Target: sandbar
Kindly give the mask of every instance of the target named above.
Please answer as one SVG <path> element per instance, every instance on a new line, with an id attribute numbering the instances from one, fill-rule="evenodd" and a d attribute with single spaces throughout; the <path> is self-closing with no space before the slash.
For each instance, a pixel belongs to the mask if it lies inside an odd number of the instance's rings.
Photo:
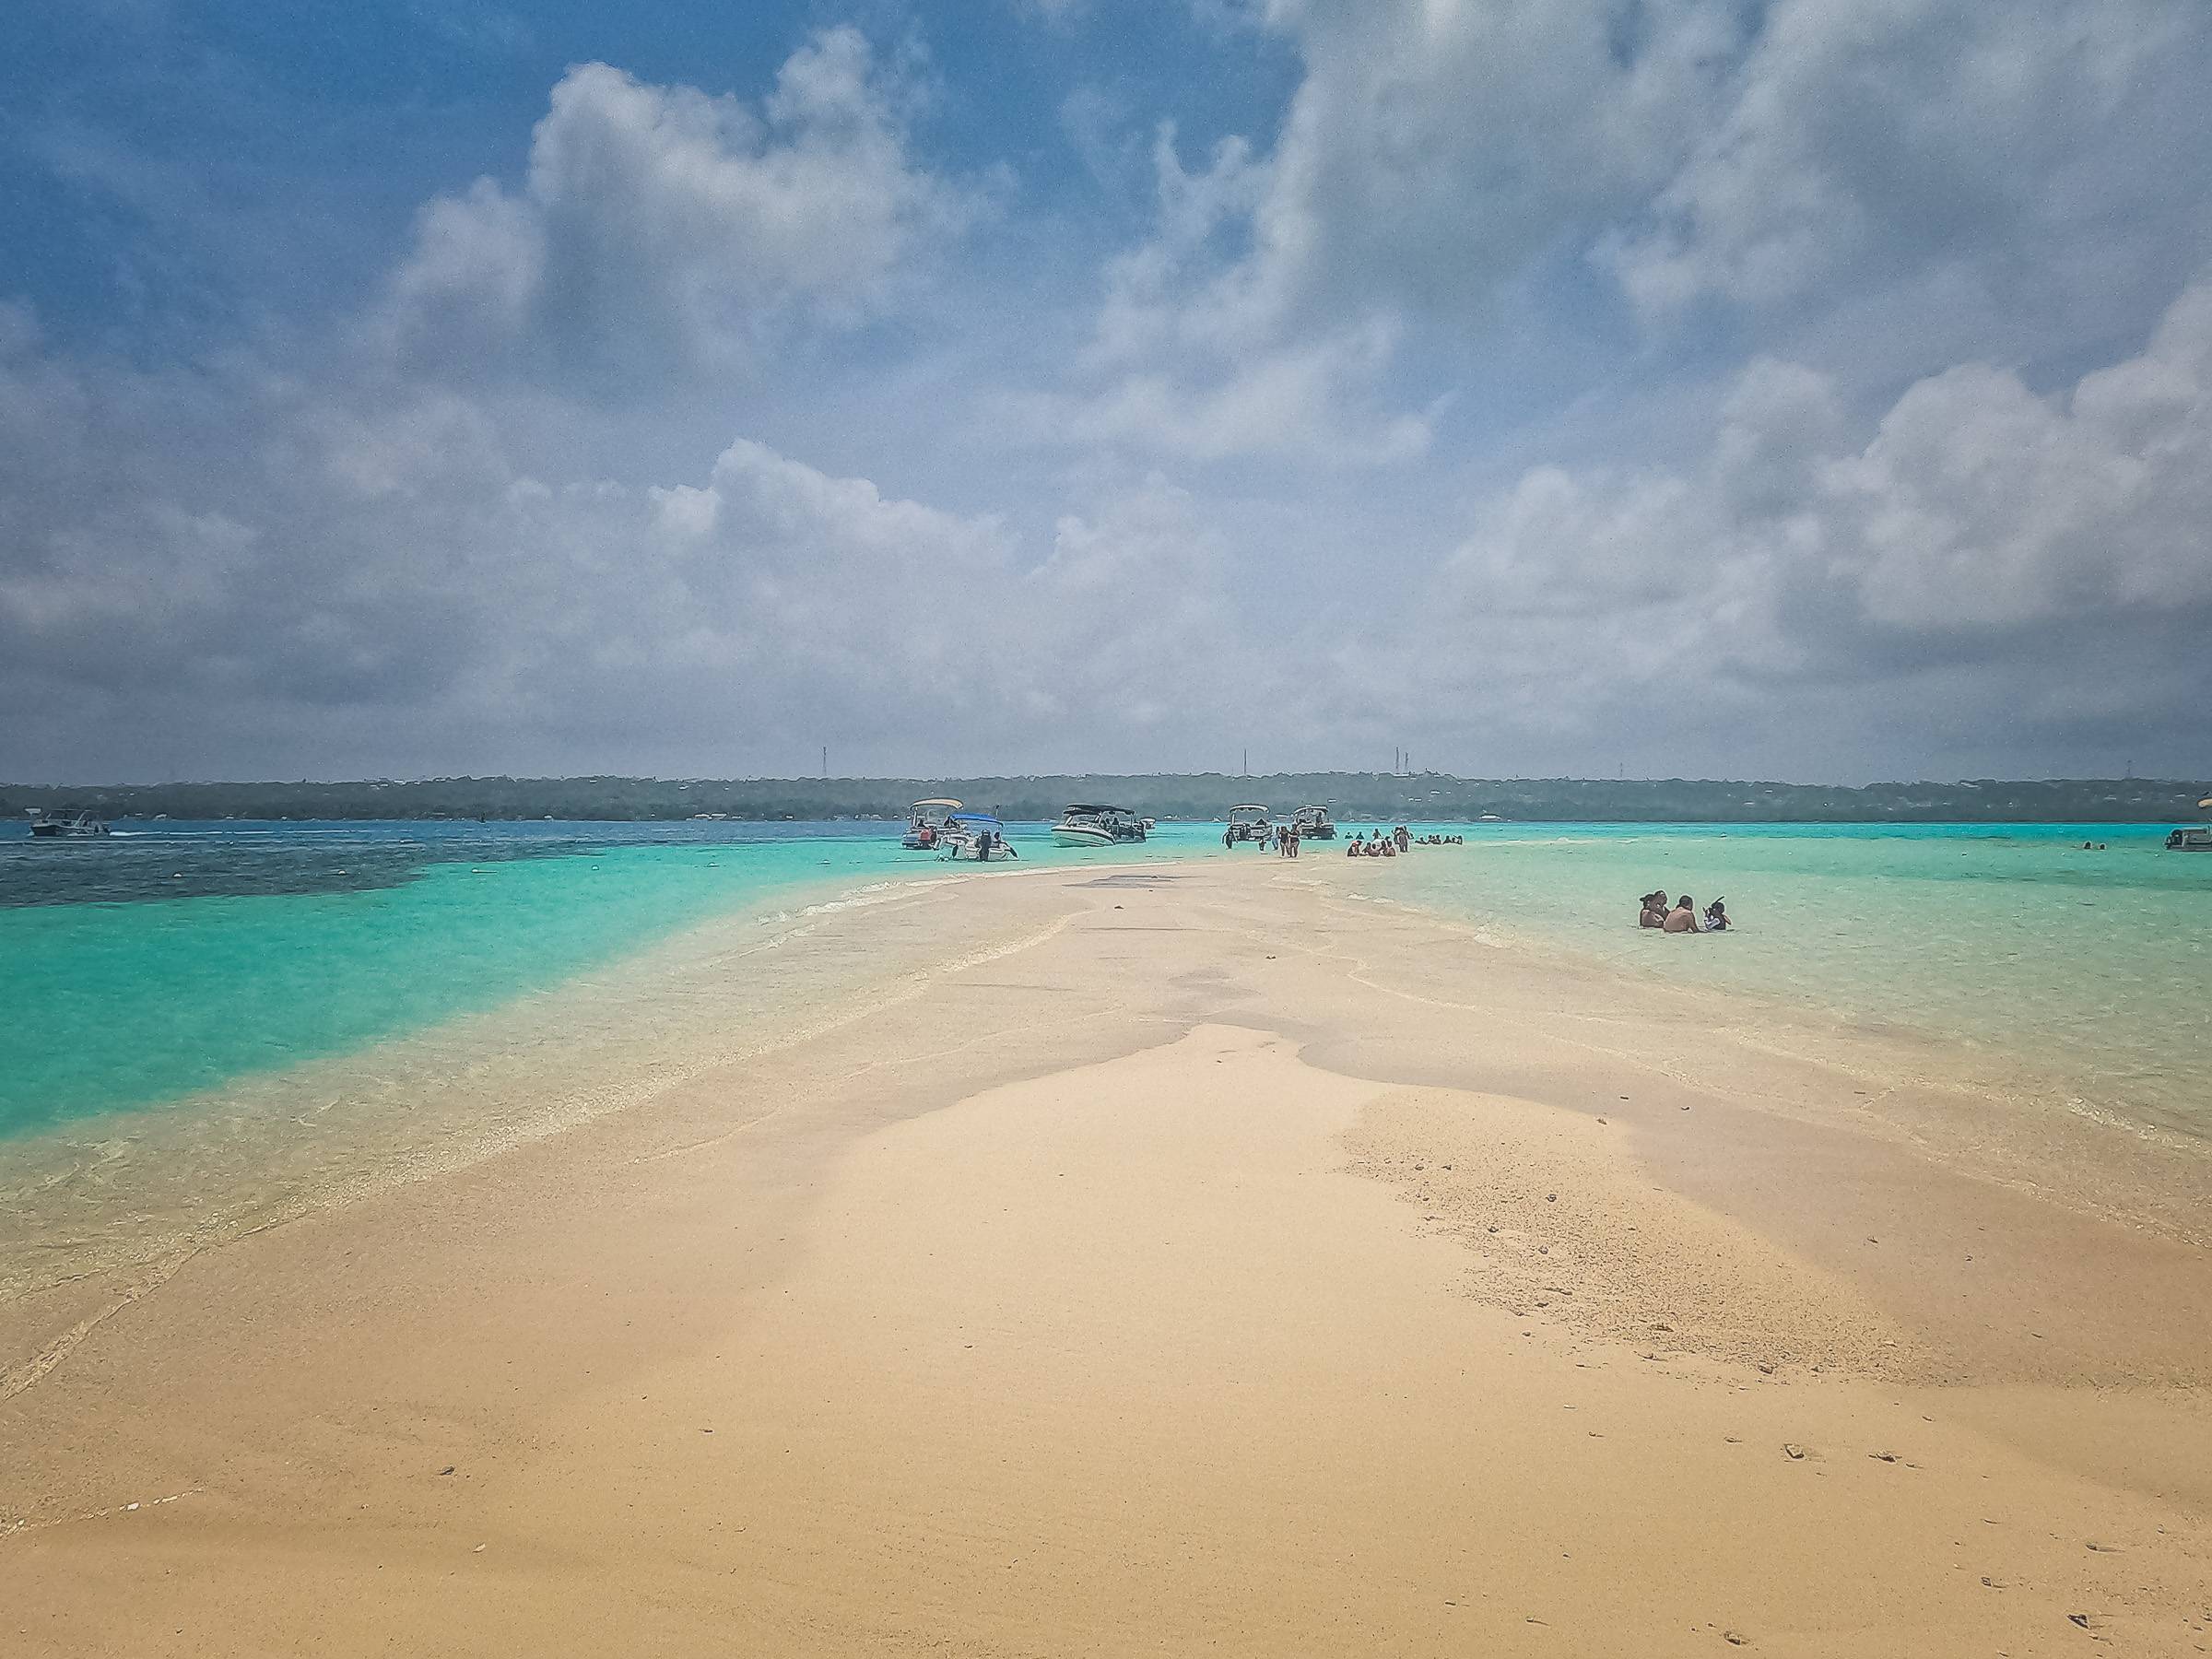
<path id="1" fill-rule="evenodd" d="M 182 1259 L 148 1288 L 67 1309 L 76 1335 L 33 1375 L 52 1318 L 0 1313 L 15 1388 L 0 1410 L 0 1632 L 11 1653 L 831 1654 L 2188 1654 L 2212 1649 L 2212 1282 L 2201 1155 L 1959 1089 L 1934 1045 L 1799 1041 L 1755 1010 L 1477 941 L 1465 928 L 1338 892 L 1329 868 L 1253 860 L 978 875 L 833 914 L 792 948 L 881 967 L 830 978 L 777 1035 L 736 1032 L 618 1103 L 300 1212 Z M 709 950 L 687 966 L 704 1008 L 727 964 Z"/>

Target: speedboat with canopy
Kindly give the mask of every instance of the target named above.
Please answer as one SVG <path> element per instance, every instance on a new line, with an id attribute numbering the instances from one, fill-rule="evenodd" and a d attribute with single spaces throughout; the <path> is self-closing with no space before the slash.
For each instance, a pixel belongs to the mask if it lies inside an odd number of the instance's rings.
<path id="1" fill-rule="evenodd" d="M 1273 826 L 1268 808 L 1264 805 L 1245 804 L 1232 806 L 1229 817 L 1227 841 L 1232 844 L 1241 841 L 1265 841 L 1270 838 Z"/>
<path id="2" fill-rule="evenodd" d="M 88 811 L 59 812 L 33 808 L 29 810 L 30 818 L 29 834 L 38 839 L 103 837 L 111 833 L 108 824 Z"/>
<path id="3" fill-rule="evenodd" d="M 938 835 L 936 854 L 939 860 L 993 862 L 1018 858 L 1018 854 L 1006 841 L 1003 822 L 993 814 L 957 812 L 948 815 Z"/>
<path id="4" fill-rule="evenodd" d="M 1101 804 L 1071 804 L 1065 808 L 1062 819 L 1055 825 L 1053 833 L 1056 846 L 1108 846 L 1126 842 L 1140 842 L 1146 839 L 1148 824 L 1128 807 Z"/>
<path id="5" fill-rule="evenodd" d="M 2167 837 L 2164 844 L 2167 850 L 2189 852 L 2212 852 L 2212 827 L 2199 825 L 2176 828 Z M 2199 811 L 2212 811 L 2212 796 L 2198 801 Z"/>
<path id="6" fill-rule="evenodd" d="M 948 818 L 961 809 L 962 802 L 954 799 L 935 798 L 914 802 L 910 808 L 909 826 L 900 844 L 911 850 L 935 850 Z"/>

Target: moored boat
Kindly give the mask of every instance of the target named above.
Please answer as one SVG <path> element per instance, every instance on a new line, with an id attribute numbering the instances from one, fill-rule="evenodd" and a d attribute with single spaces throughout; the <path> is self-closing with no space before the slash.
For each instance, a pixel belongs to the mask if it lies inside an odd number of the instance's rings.
<path id="1" fill-rule="evenodd" d="M 1143 841 L 1150 825 L 1128 808 L 1107 804 L 1069 804 L 1053 832 L 1056 846 L 1109 846 L 1124 842 Z"/>
<path id="2" fill-rule="evenodd" d="M 2171 832 L 2164 844 L 2167 850 L 2192 852 L 2212 852 L 2212 827 L 2196 826 L 2178 828 Z"/>
<path id="3" fill-rule="evenodd" d="M 1241 841 L 1266 841 L 1272 834 L 1273 826 L 1269 809 L 1264 805 L 1246 804 L 1231 806 L 1225 841 L 1231 845 Z"/>
<path id="4" fill-rule="evenodd" d="M 1297 808 L 1291 825 L 1300 840 L 1334 840 L 1338 830 L 1326 805 L 1309 805 Z"/>
<path id="5" fill-rule="evenodd" d="M 902 847 L 911 850 L 935 850 L 948 818 L 961 809 L 962 802 L 954 799 L 934 798 L 914 802 L 910 808 L 909 827 L 901 841 Z"/>
<path id="6" fill-rule="evenodd" d="M 1018 854 L 1006 840 L 1003 824 L 994 814 L 957 812 L 948 815 L 936 838 L 936 855 L 940 860 L 991 862 L 1018 858 Z"/>

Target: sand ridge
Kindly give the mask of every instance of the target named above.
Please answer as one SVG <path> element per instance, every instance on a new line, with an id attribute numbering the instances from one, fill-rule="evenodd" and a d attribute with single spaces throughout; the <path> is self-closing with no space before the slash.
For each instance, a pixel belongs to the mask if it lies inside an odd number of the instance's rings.
<path id="1" fill-rule="evenodd" d="M 1613 988 L 1483 951 L 1406 915 L 1347 915 L 1252 865 L 973 881 L 930 897 L 960 937 L 925 985 L 806 1041 L 683 1079 L 639 1106 L 202 1255 L 118 1314 L 0 1413 L 17 1535 L 0 1543 L 0 1628 L 29 1653 L 612 1651 L 638 1653 L 1570 1653 L 2202 1652 L 2212 1597 L 2212 1429 L 2172 1323 L 2203 1293 L 2204 1261 L 2172 1241 L 2051 1206 L 1853 1127 L 1758 1110 L 1756 1060 L 1724 1097 L 1634 1064 L 1640 1033 L 1600 1054 L 1571 1033 L 1639 1017 Z M 2066 1260 L 2126 1276 L 2126 1292 L 2084 1307 Z M 1984 1228 L 1980 1277 L 1924 1241 Z M 1774 1085 L 1818 1093 L 1801 1067 Z"/>

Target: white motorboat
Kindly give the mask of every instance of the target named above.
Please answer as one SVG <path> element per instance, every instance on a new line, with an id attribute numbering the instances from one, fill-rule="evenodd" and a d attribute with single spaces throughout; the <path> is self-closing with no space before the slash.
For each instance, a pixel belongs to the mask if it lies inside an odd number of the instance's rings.
<path id="1" fill-rule="evenodd" d="M 1018 854 L 1006 840 L 1003 824 L 994 815 L 957 812 L 948 815 L 936 839 L 936 856 L 941 860 L 991 862 L 1018 858 Z"/>
<path id="2" fill-rule="evenodd" d="M 1144 841 L 1149 825 L 1128 808 L 1111 805 L 1080 803 L 1068 805 L 1053 832 L 1056 846 L 1109 846 L 1127 842 Z"/>
<path id="3" fill-rule="evenodd" d="M 1225 841 L 1231 845 L 1242 841 L 1267 841 L 1272 835 L 1273 826 L 1269 809 L 1264 805 L 1246 804 L 1231 806 Z"/>
<path id="4" fill-rule="evenodd" d="M 935 850 L 948 818 L 961 809 L 962 802 L 954 799 L 934 798 L 914 802 L 910 808 L 909 827 L 901 841 L 902 847 L 911 850 Z"/>
<path id="5" fill-rule="evenodd" d="M 2192 852 L 2212 852 L 2212 827 L 2179 827 L 2171 832 L 2164 844 L 2167 850 Z"/>
<path id="6" fill-rule="evenodd" d="M 1334 840 L 1338 830 L 1326 805 L 1309 805 L 1299 807 L 1293 817 L 1292 827 L 1300 840 Z"/>
<path id="7" fill-rule="evenodd" d="M 108 824 L 88 811 L 60 812 L 33 808 L 29 810 L 31 836 L 38 839 L 102 837 L 111 833 Z"/>

